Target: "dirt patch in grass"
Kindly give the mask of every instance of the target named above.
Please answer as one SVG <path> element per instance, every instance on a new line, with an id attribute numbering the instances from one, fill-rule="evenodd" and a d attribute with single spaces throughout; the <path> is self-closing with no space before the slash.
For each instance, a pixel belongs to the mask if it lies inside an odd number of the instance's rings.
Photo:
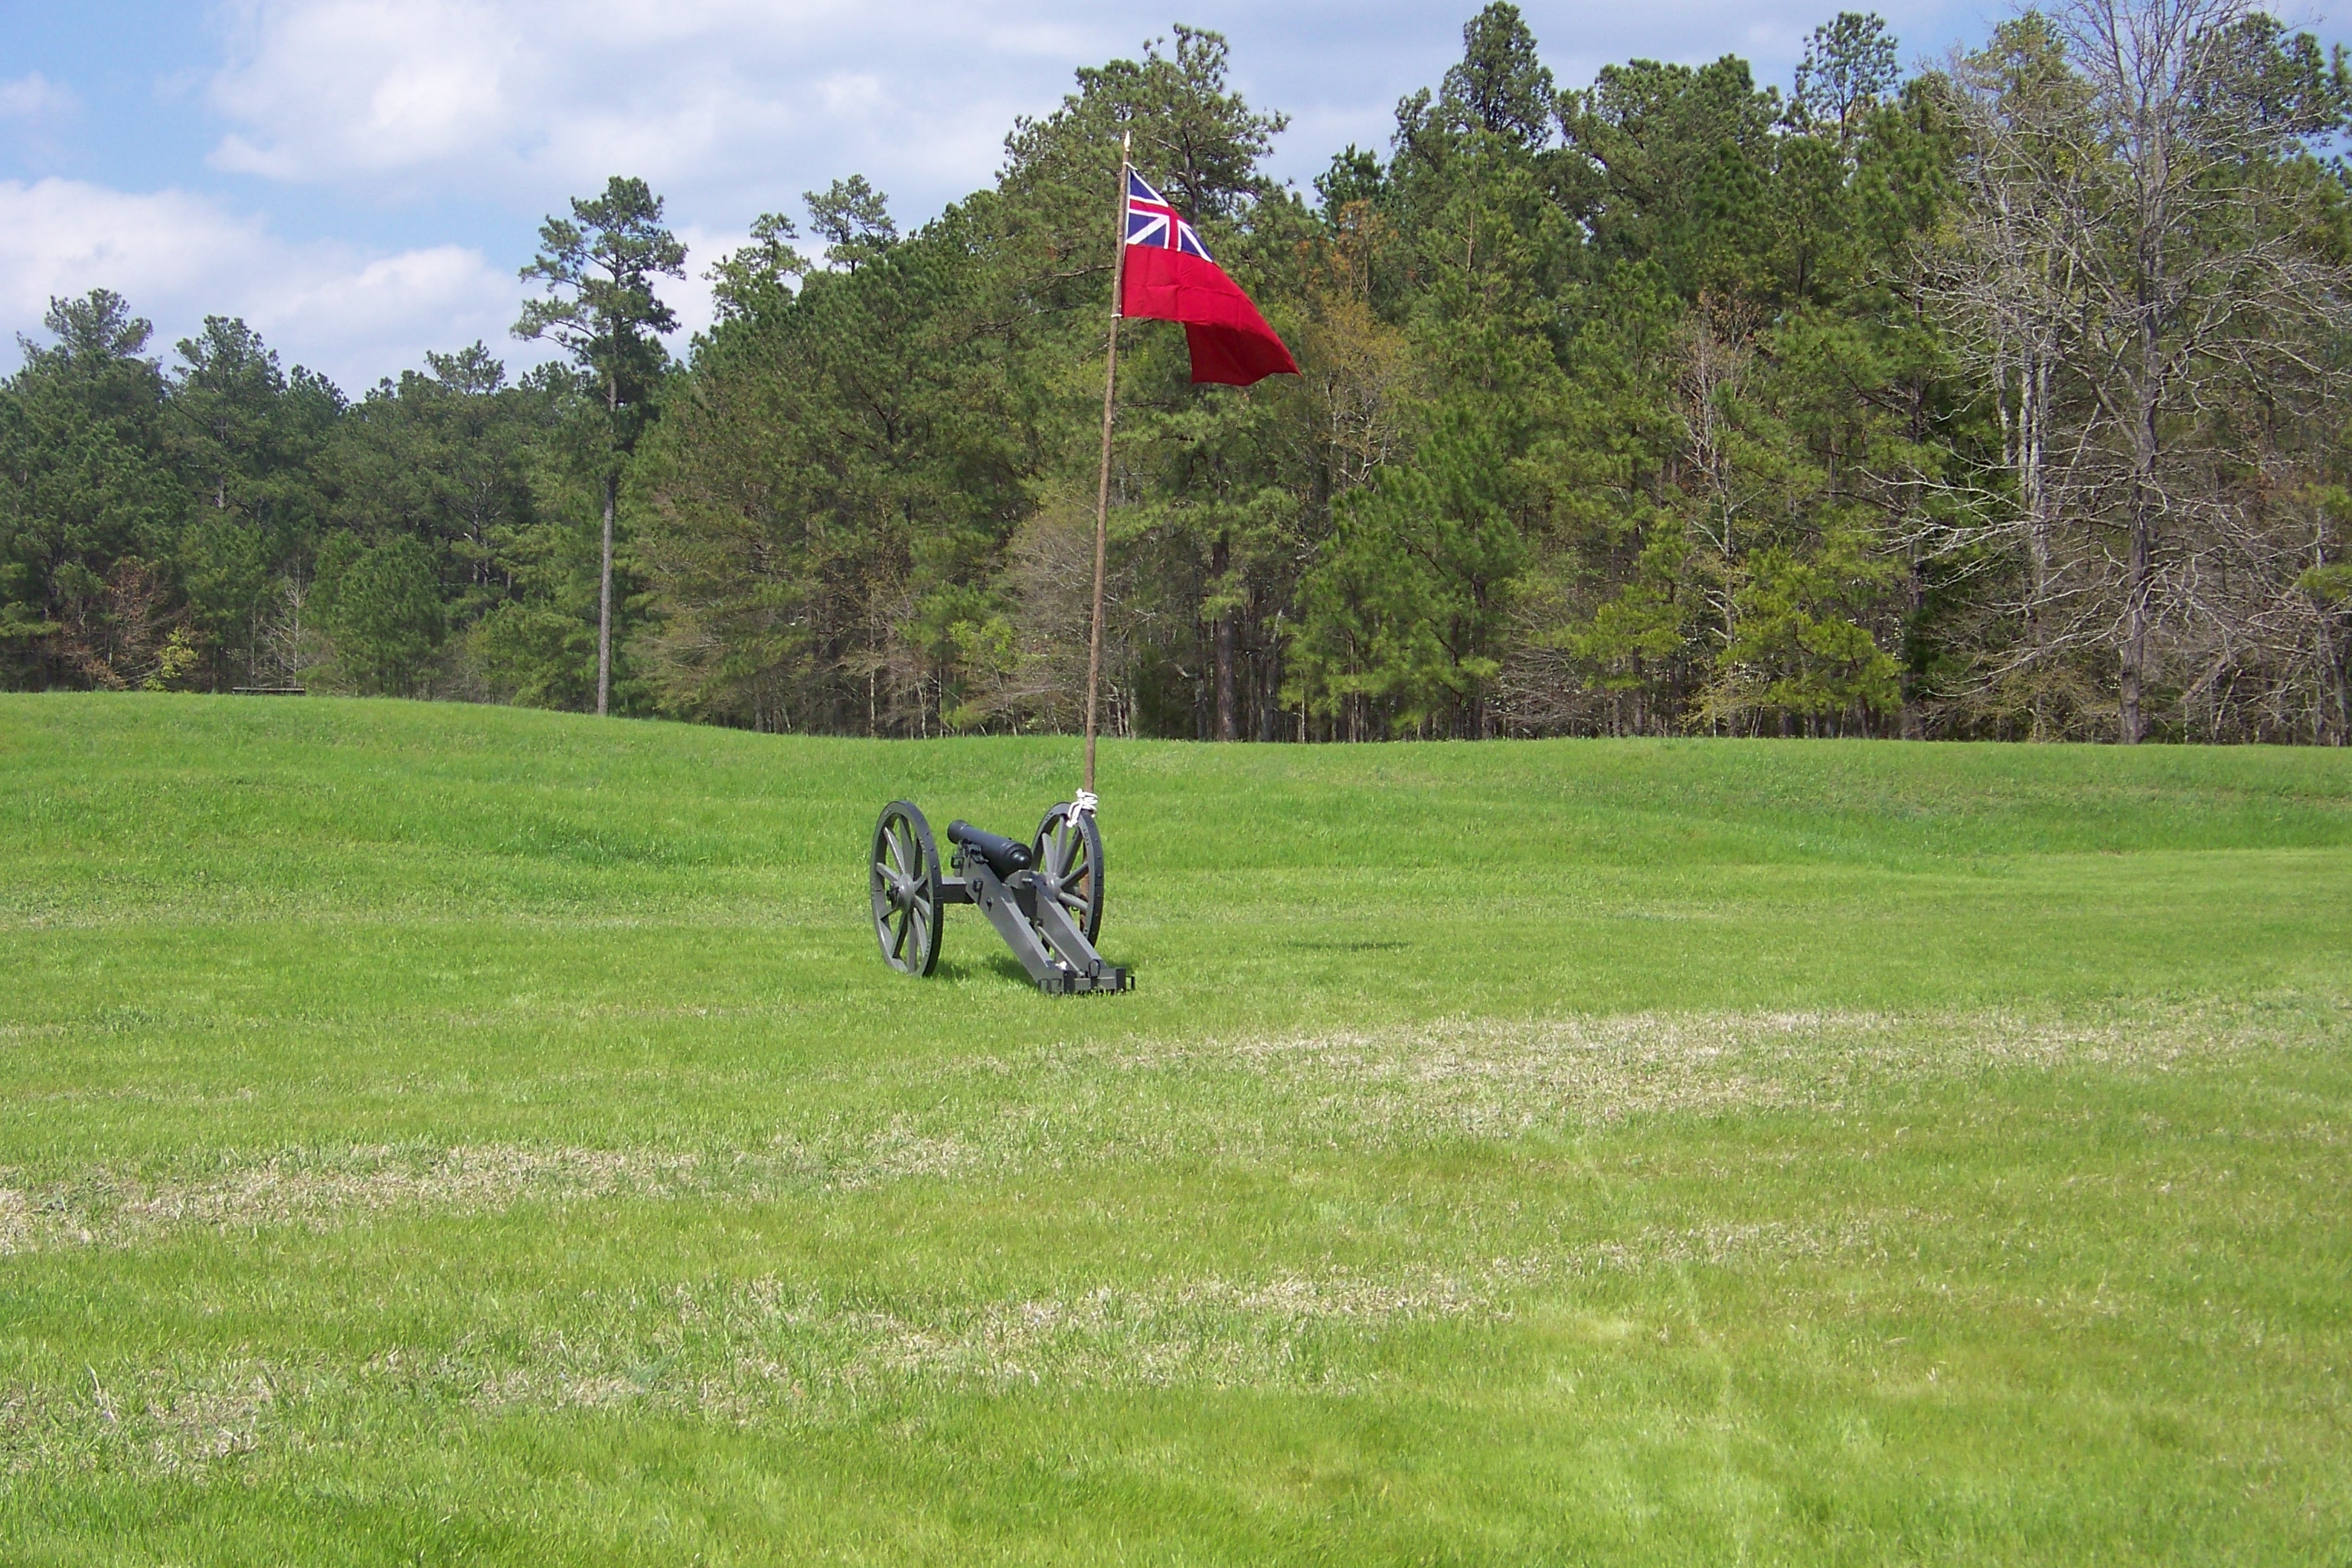
<path id="1" fill-rule="evenodd" d="M 160 1176 L 100 1165 L 37 1185 L 0 1170 L 0 1254 L 88 1246 L 139 1247 L 182 1234 L 300 1226 L 321 1230 L 393 1215 L 488 1215 L 526 1205 L 678 1199 L 751 1203 L 919 1181 L 967 1182 L 1074 1166 L 1178 1158 L 1276 1159 L 1317 1147 L 1375 1148 L 1440 1137 L 1503 1140 L 1643 1116 L 1837 1110 L 1856 1094 L 1887 1083 L 2011 1071 L 2166 1071 L 2250 1052 L 2318 1046 L 2352 1029 L 2342 1008 L 2178 1008 L 2073 1021 L 1990 1012 L 1942 1020 L 1870 1013 L 1786 1012 L 1524 1021 L 1447 1020 L 1389 1032 L 1044 1047 L 1026 1057 L 965 1058 L 916 1069 L 945 1110 L 887 1113 L 875 1124 L 784 1131 L 760 1149 L 703 1151 L 501 1144 L 420 1149 L 372 1146 L 248 1158 L 205 1175 Z"/>
<path id="2" fill-rule="evenodd" d="M 211 1467 L 266 1450 L 324 1442 L 361 1407 L 460 1405 L 485 1415 L 625 1407 L 748 1425 L 819 1426 L 852 1417 L 875 1401 L 942 1389 L 1243 1387 L 1354 1394 L 1380 1377 L 1339 1352 L 1347 1344 L 1414 1323 L 1503 1323 L 1601 1273 L 1707 1263 L 1754 1268 L 1877 1246 L 1885 1224 L 1856 1218 L 1832 1231 L 1788 1224 L 1641 1229 L 1622 1240 L 1441 1269 L 1279 1271 L 1255 1279 L 1207 1274 L 1013 1300 L 844 1300 L 776 1278 L 683 1282 L 607 1301 L 598 1312 L 517 1338 L 490 1324 L 443 1346 L 392 1344 L 361 1357 L 268 1361 L 240 1353 L 217 1362 L 82 1370 L 61 1383 L 0 1389 L 0 1471 L 172 1473 Z"/>

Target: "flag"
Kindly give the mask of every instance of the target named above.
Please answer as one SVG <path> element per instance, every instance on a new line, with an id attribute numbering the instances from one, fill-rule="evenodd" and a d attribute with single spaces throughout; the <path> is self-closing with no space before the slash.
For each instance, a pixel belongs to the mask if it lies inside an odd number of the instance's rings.
<path id="1" fill-rule="evenodd" d="M 1211 257 L 1193 226 L 1131 168 L 1128 173 L 1120 313 L 1126 317 L 1175 321 L 1185 324 L 1193 381 L 1246 386 L 1272 374 L 1299 374 L 1292 356 L 1252 301 Z"/>

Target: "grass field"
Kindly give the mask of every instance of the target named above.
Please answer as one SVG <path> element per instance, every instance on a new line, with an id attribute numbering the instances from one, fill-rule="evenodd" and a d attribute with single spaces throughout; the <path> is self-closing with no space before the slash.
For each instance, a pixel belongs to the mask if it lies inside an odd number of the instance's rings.
<path id="1" fill-rule="evenodd" d="M 1107 953 L 1139 972 L 1132 995 L 1049 1001 L 1031 990 L 975 910 L 955 910 L 939 977 L 914 983 L 882 967 L 865 917 L 864 840 L 891 796 L 1023 834 L 1076 776 L 1068 741 L 812 741 L 455 706 L 159 697 L 0 697 L 0 1562 L 41 1563 L 2352 1563 L 2352 757 L 2342 752 L 1705 742 L 1106 749 Z"/>

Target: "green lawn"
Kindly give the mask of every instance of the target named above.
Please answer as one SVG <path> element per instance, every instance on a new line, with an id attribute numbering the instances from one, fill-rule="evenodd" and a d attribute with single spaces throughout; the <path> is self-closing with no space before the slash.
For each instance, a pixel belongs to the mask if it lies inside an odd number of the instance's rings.
<path id="1" fill-rule="evenodd" d="M 865 839 L 890 797 L 1022 834 L 1076 782 L 1071 741 L 811 741 L 450 705 L 110 696 L 0 698 L 0 1562 L 43 1563 L 2352 1563 L 2352 757 L 2342 752 L 1687 742 L 1338 747 L 1106 746 L 1107 953 L 1139 973 L 1129 996 L 1041 998 L 972 910 L 951 913 L 940 975 L 917 983 L 884 969 L 865 916 Z"/>

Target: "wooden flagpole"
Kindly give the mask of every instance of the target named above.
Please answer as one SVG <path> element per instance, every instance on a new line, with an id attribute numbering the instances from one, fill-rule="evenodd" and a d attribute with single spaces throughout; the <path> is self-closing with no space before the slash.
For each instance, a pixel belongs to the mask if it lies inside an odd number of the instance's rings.
<path id="1" fill-rule="evenodd" d="M 1093 589 L 1087 682 L 1084 781 L 1085 804 L 1090 807 L 1095 792 L 1099 685 L 1103 632 L 1107 543 L 1107 519 L 1115 405 L 1116 363 L 1121 308 L 1131 132 L 1123 133 L 1115 242 L 1111 315 L 1108 331 L 1094 552 Z"/>

